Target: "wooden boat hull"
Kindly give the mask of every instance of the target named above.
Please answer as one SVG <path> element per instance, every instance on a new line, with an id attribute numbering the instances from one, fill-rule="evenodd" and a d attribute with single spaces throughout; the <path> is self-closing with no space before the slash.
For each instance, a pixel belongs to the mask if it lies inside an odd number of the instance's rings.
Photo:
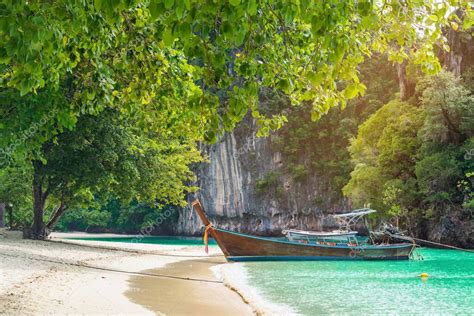
<path id="1" fill-rule="evenodd" d="M 339 245 L 333 246 L 308 243 L 292 242 L 276 240 L 268 238 L 264 238 L 237 233 L 215 228 L 213 228 L 211 232 L 229 261 L 248 261 L 299 260 L 408 260 L 415 245 L 409 244 L 378 245 L 356 246 Z"/>
<path id="2" fill-rule="evenodd" d="M 311 243 L 293 242 L 253 236 L 229 231 L 213 227 L 205 215 L 200 204 L 197 200 L 193 202 L 193 206 L 206 227 L 205 236 L 208 232 L 212 235 L 223 252 L 227 260 L 232 261 L 258 261 L 281 260 L 405 260 L 409 258 L 416 244 L 409 243 L 386 245 L 365 245 L 351 246 L 346 244 L 330 245 Z"/>

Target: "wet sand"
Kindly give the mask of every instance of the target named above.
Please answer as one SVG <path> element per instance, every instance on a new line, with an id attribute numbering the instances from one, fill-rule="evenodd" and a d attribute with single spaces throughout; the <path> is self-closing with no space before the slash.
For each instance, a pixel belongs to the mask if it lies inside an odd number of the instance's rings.
<path id="1" fill-rule="evenodd" d="M 157 313 L 163 313 L 167 315 L 253 315 L 252 309 L 243 300 L 240 295 L 228 288 L 219 280 L 215 276 L 210 268 L 216 265 L 226 263 L 223 257 L 211 257 L 204 259 L 190 260 L 177 262 L 169 264 L 162 268 L 144 271 L 147 273 L 168 275 L 216 281 L 220 283 L 213 283 L 201 281 L 195 281 L 136 276 L 129 279 L 129 289 L 125 294 L 131 301 Z"/>

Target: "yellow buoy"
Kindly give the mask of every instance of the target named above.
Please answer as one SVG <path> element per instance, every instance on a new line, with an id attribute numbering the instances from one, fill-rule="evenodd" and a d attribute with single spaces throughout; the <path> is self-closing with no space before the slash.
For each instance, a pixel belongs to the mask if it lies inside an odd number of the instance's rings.
<path id="1" fill-rule="evenodd" d="M 422 278 L 428 278 L 429 277 L 428 273 L 424 272 L 425 273 L 421 273 L 419 276 Z"/>

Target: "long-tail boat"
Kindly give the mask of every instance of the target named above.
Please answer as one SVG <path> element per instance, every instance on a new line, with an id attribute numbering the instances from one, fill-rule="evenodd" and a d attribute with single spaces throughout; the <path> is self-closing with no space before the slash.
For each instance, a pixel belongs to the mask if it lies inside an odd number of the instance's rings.
<path id="1" fill-rule="evenodd" d="M 249 235 L 226 230 L 215 227 L 209 222 L 199 201 L 195 200 L 192 205 L 205 226 L 204 240 L 207 242 L 208 232 L 213 237 L 224 254 L 228 261 L 266 261 L 289 260 L 327 260 L 331 259 L 340 260 L 408 260 L 415 247 L 415 243 L 380 244 L 376 245 L 366 244 L 353 244 L 349 243 L 341 244 L 309 242 L 308 243 L 287 241 Z"/>

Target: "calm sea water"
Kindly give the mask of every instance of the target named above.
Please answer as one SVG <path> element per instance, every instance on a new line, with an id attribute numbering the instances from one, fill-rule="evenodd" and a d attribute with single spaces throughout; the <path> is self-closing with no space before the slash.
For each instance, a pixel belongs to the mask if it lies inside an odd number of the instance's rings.
<path id="1" fill-rule="evenodd" d="M 338 314 L 394 314 L 438 314 L 474 315 L 474 254 L 452 250 L 418 249 L 417 253 L 422 254 L 423 260 L 392 261 L 335 261 L 281 262 L 251 262 L 242 264 L 248 276 L 248 282 L 267 300 L 282 305 L 286 305 L 298 313 L 305 315 Z M 176 237 L 144 237 L 138 241 L 144 243 L 172 245 L 203 245 L 202 238 Z M 121 238 L 77 238 L 75 239 L 117 242 L 136 242 L 133 237 Z M 428 279 L 422 279 L 418 276 L 424 272 L 429 274 Z M 210 244 L 216 247 L 215 241 L 210 238 Z"/>
<path id="2" fill-rule="evenodd" d="M 249 276 L 249 281 L 267 299 L 276 303 L 288 305 L 294 310 L 303 315 L 337 314 L 449 314 L 474 315 L 474 254 L 451 250 L 424 249 L 416 251 L 422 254 L 425 260 L 395 261 L 329 261 L 297 262 L 251 262 L 244 265 Z M 417 276 L 423 272 L 429 273 L 429 278 L 423 280 Z"/>

